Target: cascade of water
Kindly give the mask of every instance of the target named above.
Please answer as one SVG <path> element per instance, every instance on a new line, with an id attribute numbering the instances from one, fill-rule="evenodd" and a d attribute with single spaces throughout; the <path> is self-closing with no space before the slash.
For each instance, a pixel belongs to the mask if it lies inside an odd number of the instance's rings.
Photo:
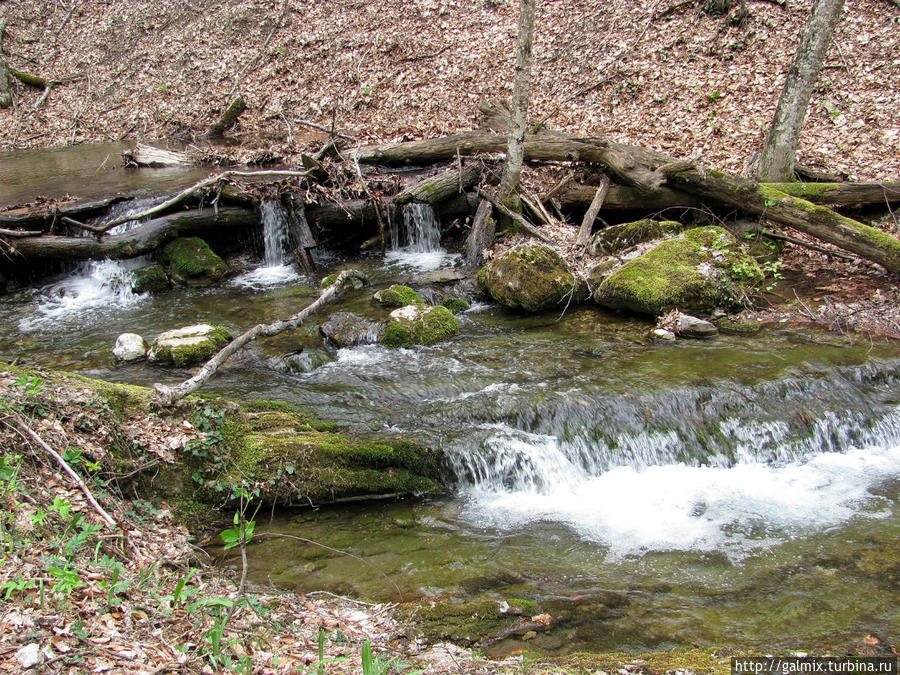
<path id="1" fill-rule="evenodd" d="M 260 212 L 263 229 L 264 257 L 264 266 L 269 267 L 276 267 L 282 265 L 289 246 L 290 235 L 288 217 L 280 200 L 263 200 L 260 205 Z"/>
<path id="2" fill-rule="evenodd" d="M 433 209 L 430 205 L 421 203 L 411 203 L 404 206 L 403 212 L 404 226 L 406 234 L 406 250 L 414 253 L 427 253 L 443 251 L 440 244 L 440 225 Z"/>
<path id="3" fill-rule="evenodd" d="M 165 196 L 136 199 L 113 204 L 102 217 L 95 221 L 94 225 L 99 227 L 125 216 L 130 216 L 140 213 L 160 204 L 169 198 Z M 107 234 L 113 235 L 126 232 L 146 221 L 147 217 L 139 220 L 128 220 L 110 229 Z M 95 236 L 89 232 L 84 231 L 85 236 Z"/>
<path id="4" fill-rule="evenodd" d="M 147 296 L 132 291 L 134 280 L 133 270 L 149 263 L 149 255 L 125 261 L 102 260 L 82 263 L 72 274 L 42 289 L 40 297 L 33 314 L 20 321 L 18 326 L 22 330 L 40 329 L 51 323 L 63 322 L 73 320 L 83 320 L 85 314 L 110 310 L 117 310 L 132 306 Z"/>

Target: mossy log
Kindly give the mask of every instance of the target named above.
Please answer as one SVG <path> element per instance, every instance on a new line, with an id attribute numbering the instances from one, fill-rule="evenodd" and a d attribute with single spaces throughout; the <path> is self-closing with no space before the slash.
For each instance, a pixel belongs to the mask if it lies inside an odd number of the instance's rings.
<path id="1" fill-rule="evenodd" d="M 719 202 L 794 228 L 818 239 L 836 246 L 880 265 L 893 274 L 900 272 L 900 241 L 886 233 L 837 213 L 830 209 L 790 195 L 770 186 L 716 171 L 709 171 L 695 167 L 686 167 L 680 164 L 668 173 L 668 180 L 675 188 L 691 192 L 703 198 Z"/>
<path id="2" fill-rule="evenodd" d="M 222 114 L 217 121 L 210 126 L 205 134 L 207 138 L 216 138 L 221 137 L 224 133 L 235 125 L 240 115 L 246 110 L 247 106 L 242 96 L 238 95 L 231 103 Z"/>
<path id="3" fill-rule="evenodd" d="M 892 203 L 900 202 L 900 182 L 874 182 L 806 183 L 797 182 L 787 183 L 766 183 L 762 185 L 775 189 L 791 196 L 800 198 L 816 204 L 833 206 L 856 207 L 886 205 Z"/>
<path id="4" fill-rule="evenodd" d="M 210 209 L 194 210 L 168 215 L 153 219 L 125 233 L 104 236 L 100 241 L 92 237 L 68 237 L 49 235 L 18 240 L 12 246 L 12 259 L 22 258 L 29 261 L 39 259 L 82 260 L 107 257 L 114 259 L 128 258 L 152 252 L 166 242 L 177 237 L 213 230 L 219 231 L 226 228 L 248 228 L 258 224 L 258 217 L 252 210 L 235 207 L 224 207 L 217 210 Z"/>
<path id="5" fill-rule="evenodd" d="M 423 180 L 404 190 L 394 197 L 393 202 L 398 205 L 414 202 L 426 203 L 433 206 L 472 188 L 479 180 L 482 174 L 483 168 L 481 162 L 474 162 L 461 169 L 453 168 Z"/>

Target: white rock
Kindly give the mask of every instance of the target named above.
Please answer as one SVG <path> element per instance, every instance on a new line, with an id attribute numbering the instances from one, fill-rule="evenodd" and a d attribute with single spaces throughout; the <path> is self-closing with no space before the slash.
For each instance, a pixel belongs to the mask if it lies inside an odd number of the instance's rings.
<path id="1" fill-rule="evenodd" d="M 428 311 L 432 309 L 432 307 L 426 305 L 422 306 L 414 305 L 408 305 L 395 310 L 390 313 L 390 318 L 395 321 L 415 321 Z"/>
<path id="2" fill-rule="evenodd" d="M 142 336 L 132 333 L 125 333 L 118 337 L 112 352 L 116 359 L 123 361 L 135 361 L 145 358 L 149 347 Z"/>
<path id="3" fill-rule="evenodd" d="M 18 662 L 22 669 L 28 669 L 34 667 L 43 663 L 44 659 L 44 655 L 41 651 L 39 643 L 31 643 L 17 650 L 15 655 Z"/>
<path id="4" fill-rule="evenodd" d="M 651 338 L 662 341 L 676 341 L 676 335 L 671 331 L 661 328 L 657 328 L 651 331 Z"/>

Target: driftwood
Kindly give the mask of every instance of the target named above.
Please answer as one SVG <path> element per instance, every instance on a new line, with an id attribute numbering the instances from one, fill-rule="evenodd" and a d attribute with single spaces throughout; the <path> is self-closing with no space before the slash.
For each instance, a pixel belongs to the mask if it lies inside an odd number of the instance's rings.
<path id="1" fill-rule="evenodd" d="M 583 219 L 576 238 L 576 246 L 582 249 L 587 248 L 594 223 L 608 193 L 610 186 L 610 181 L 607 176 L 603 176 L 601 183 L 596 192 Z"/>
<path id="2" fill-rule="evenodd" d="M 340 273 L 332 284 L 320 294 L 317 299 L 303 310 L 286 320 L 281 320 L 268 324 L 258 324 L 237 337 L 206 362 L 196 375 L 180 384 L 171 387 L 156 383 L 153 388 L 157 391 L 157 398 L 161 405 L 170 406 L 179 400 L 201 388 L 224 363 L 237 351 L 257 338 L 273 336 L 288 330 L 295 329 L 311 314 L 338 296 L 348 285 L 352 285 L 354 280 L 360 281 L 364 284 L 368 283 L 366 276 L 355 270 L 347 270 Z"/>
<path id="3" fill-rule="evenodd" d="M 457 195 L 461 192 L 469 189 L 477 183 L 482 175 L 483 165 L 479 162 L 474 162 L 465 167 L 461 171 L 455 168 L 447 170 L 417 183 L 399 193 L 393 200 L 394 204 L 400 205 L 412 202 L 423 202 L 433 206 L 439 203 Z"/>
<path id="4" fill-rule="evenodd" d="M 29 260 L 41 259 L 80 260 L 103 258 L 124 259 L 151 252 L 168 241 L 177 237 L 196 234 L 206 231 L 220 231 L 227 228 L 246 228 L 259 224 L 258 216 L 253 210 L 236 207 L 224 207 L 217 210 L 209 208 L 166 215 L 146 222 L 140 226 L 124 233 L 106 236 L 99 241 L 92 237 L 69 237 L 50 235 L 22 239 L 11 243 L 13 253 Z"/>
<path id="5" fill-rule="evenodd" d="M 701 168 L 684 168 L 680 166 L 668 177 L 669 183 L 682 190 L 688 191 L 707 199 L 741 209 L 745 211 L 792 227 L 818 239 L 836 246 L 880 265 L 893 274 L 900 272 L 900 240 L 874 228 L 839 214 L 829 209 L 755 182 L 720 172 L 707 171 Z"/>
<path id="6" fill-rule="evenodd" d="M 187 166 L 192 163 L 186 154 L 178 152 L 170 151 L 139 143 L 132 149 L 123 151 L 122 154 L 126 166 L 149 167 L 155 168 L 162 167 Z"/>

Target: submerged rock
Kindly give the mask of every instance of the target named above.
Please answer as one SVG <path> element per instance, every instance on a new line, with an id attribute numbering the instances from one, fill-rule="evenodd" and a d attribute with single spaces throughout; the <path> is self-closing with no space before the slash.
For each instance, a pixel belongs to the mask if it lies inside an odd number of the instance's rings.
<path id="1" fill-rule="evenodd" d="M 338 348 L 342 348 L 365 344 L 373 344 L 378 342 L 384 333 L 385 327 L 383 323 L 373 322 L 351 312 L 336 312 L 330 316 L 328 320 L 320 325 L 320 332 L 330 344 Z"/>
<path id="2" fill-rule="evenodd" d="M 269 359 L 268 364 L 272 369 L 286 374 L 303 373 L 311 372 L 321 366 L 334 360 L 326 351 L 314 349 L 310 350 L 305 349 L 302 351 L 275 357 Z"/>
<path id="3" fill-rule="evenodd" d="M 168 265 L 170 273 L 181 280 L 197 282 L 206 282 L 218 280 L 224 277 L 228 271 L 228 267 L 222 259 L 212 251 L 205 241 L 197 237 L 177 238 L 164 248 L 162 254 L 163 261 Z"/>
<path id="4" fill-rule="evenodd" d="M 117 339 L 112 352 L 115 358 L 120 361 L 130 362 L 140 360 L 146 358 L 149 346 L 142 336 L 132 333 L 126 333 L 120 335 Z"/>
<path id="5" fill-rule="evenodd" d="M 373 299 L 382 305 L 390 307 L 401 307 L 409 305 L 421 305 L 425 304 L 424 300 L 409 286 L 394 284 L 375 293 Z"/>
<path id="6" fill-rule="evenodd" d="M 391 312 L 391 320 L 385 329 L 380 343 L 389 347 L 409 347 L 415 345 L 430 345 L 452 336 L 458 332 L 458 322 L 456 318 L 448 308 L 443 306 L 432 307 L 424 306 L 410 305 Z"/>
<path id="7" fill-rule="evenodd" d="M 151 362 L 170 363 L 180 367 L 195 364 L 206 360 L 218 351 L 233 338 L 231 333 L 223 327 L 206 324 L 197 324 L 161 333 L 152 343 L 148 357 Z"/>
<path id="8" fill-rule="evenodd" d="M 748 301 L 756 291 L 764 276 L 756 261 L 746 253 L 734 237 L 724 229 L 715 225 L 690 230 L 682 235 L 662 242 L 646 253 L 626 263 L 613 272 L 601 283 L 593 297 L 598 304 L 613 309 L 624 309 L 640 313 L 658 315 L 675 308 L 708 312 L 719 306 L 738 306 Z"/>
<path id="9" fill-rule="evenodd" d="M 568 265 L 556 251 L 545 245 L 528 242 L 520 244 L 498 255 L 479 272 L 478 280 L 495 301 L 512 309 L 522 309 L 529 312 L 539 312 L 556 306 L 578 290 L 578 285 Z"/>

